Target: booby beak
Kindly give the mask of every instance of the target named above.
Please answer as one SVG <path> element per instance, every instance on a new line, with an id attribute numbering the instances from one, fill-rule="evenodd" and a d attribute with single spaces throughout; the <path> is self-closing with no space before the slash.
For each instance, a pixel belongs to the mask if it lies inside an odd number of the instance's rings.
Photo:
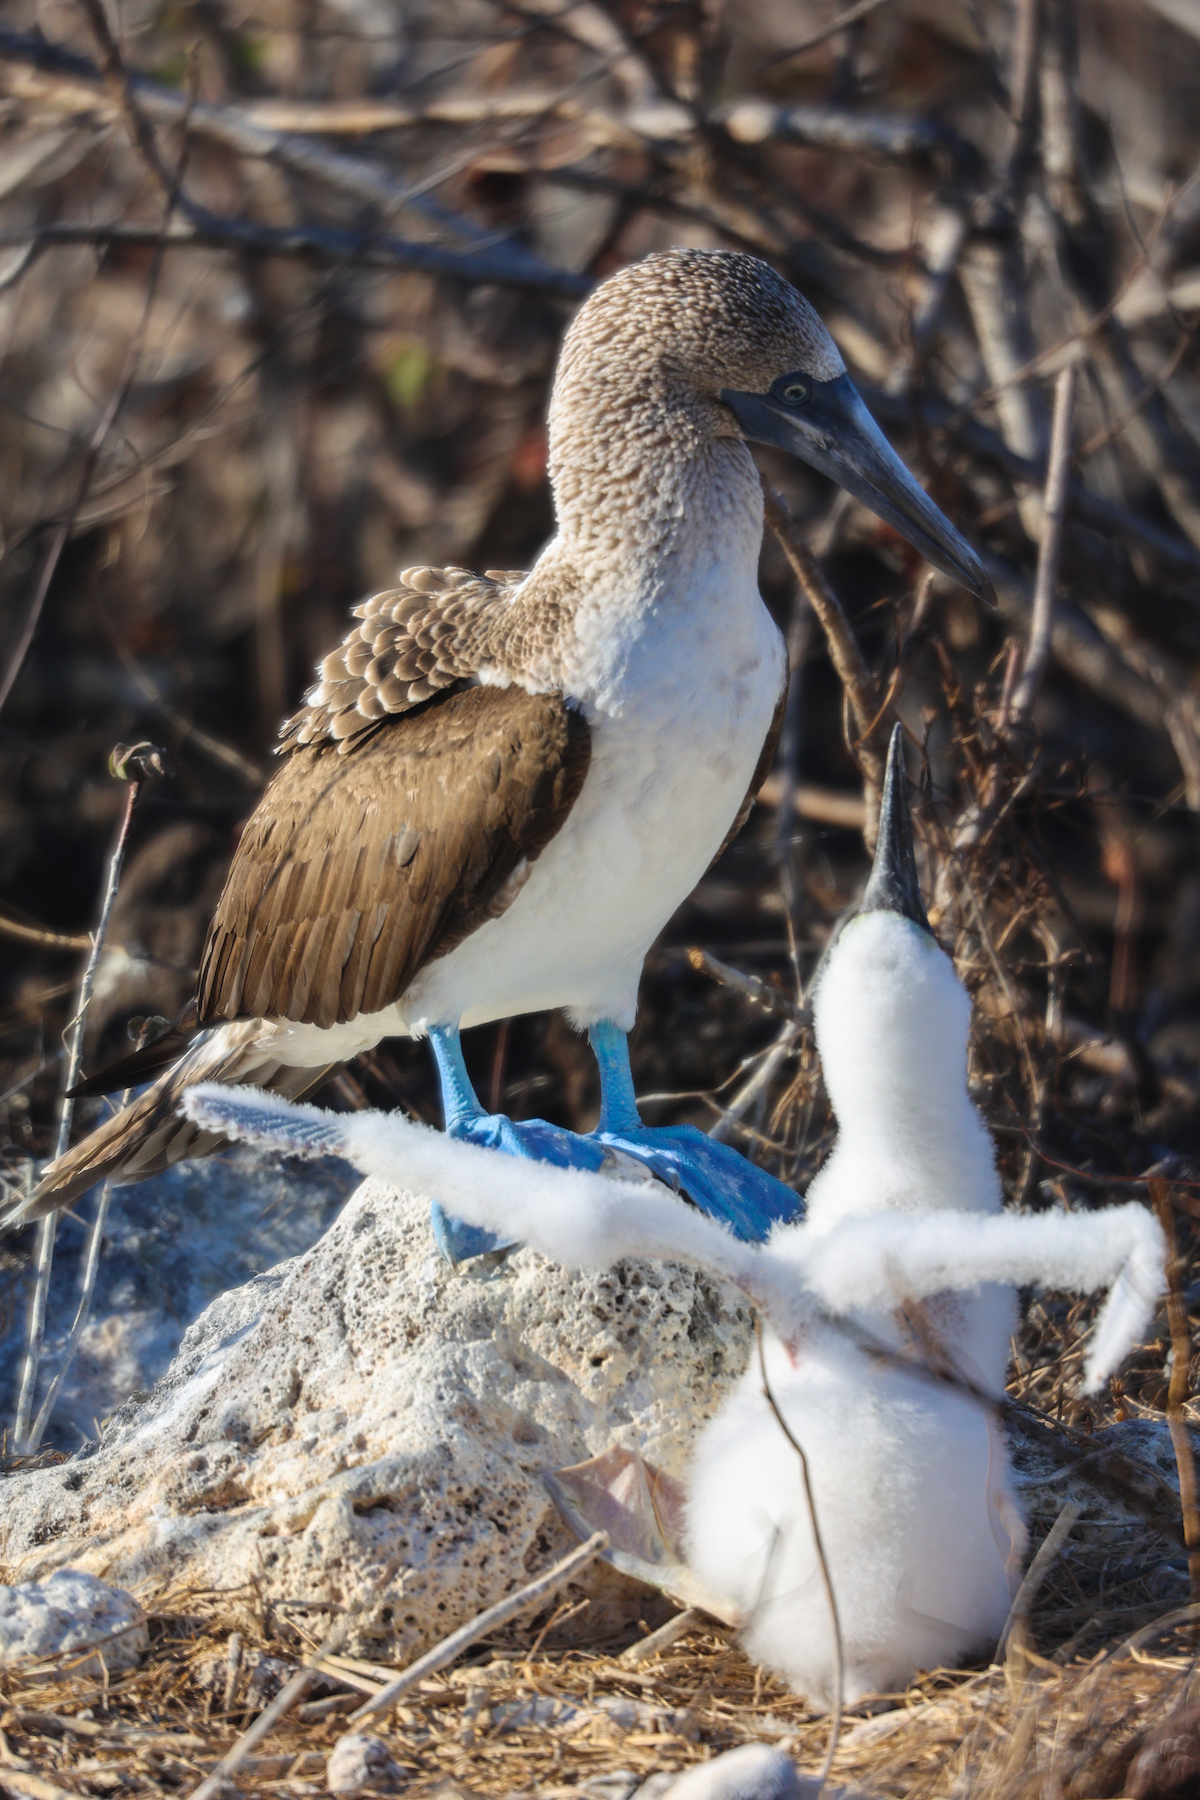
<path id="1" fill-rule="evenodd" d="M 994 608 L 995 591 L 977 555 L 920 487 L 885 438 L 847 375 L 824 382 L 799 373 L 780 377 L 765 395 L 722 390 L 719 397 L 734 415 L 747 438 L 794 454 L 835 481 L 886 521 L 931 564 Z"/>
<path id="2" fill-rule="evenodd" d="M 881 800 L 876 850 L 871 874 L 857 910 L 858 914 L 885 911 L 898 914 L 931 933 L 922 897 L 915 857 L 911 816 L 907 794 L 907 782 L 903 758 L 903 730 L 897 723 L 891 737 Z"/>

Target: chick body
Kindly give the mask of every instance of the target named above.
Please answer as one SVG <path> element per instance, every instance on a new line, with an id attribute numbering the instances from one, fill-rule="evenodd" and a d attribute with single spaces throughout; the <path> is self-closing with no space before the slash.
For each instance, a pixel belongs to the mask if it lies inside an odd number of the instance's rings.
<path id="1" fill-rule="evenodd" d="M 945 1293 L 891 1312 L 865 1306 L 837 1323 L 816 1315 L 789 1344 L 764 1327 L 764 1357 L 773 1397 L 807 1457 L 813 1497 L 844 1635 L 844 1699 L 894 1688 L 917 1668 L 951 1663 L 1000 1635 L 1018 1575 L 1025 1532 L 1011 1487 L 1007 1451 L 989 1407 L 912 1363 L 939 1359 L 991 1396 L 1001 1394 L 1017 1303 L 1013 1289 L 989 1283 L 971 1293 Z M 836 1146 L 808 1191 L 806 1224 L 776 1229 L 770 1248 L 784 1257 L 849 1219 L 950 1209 L 959 1214 L 999 1212 L 1002 1198 L 990 1139 L 966 1092 L 970 1002 L 945 955 L 921 925 L 892 911 L 870 911 L 851 921 L 832 951 L 813 1000 L 817 1043 L 839 1130 Z M 757 1358 L 698 1445 L 689 1485 L 686 1553 L 698 1576 L 734 1600 L 747 1619 L 746 1650 L 816 1702 L 832 1702 L 833 1629 L 797 1457 L 764 1394 Z"/>

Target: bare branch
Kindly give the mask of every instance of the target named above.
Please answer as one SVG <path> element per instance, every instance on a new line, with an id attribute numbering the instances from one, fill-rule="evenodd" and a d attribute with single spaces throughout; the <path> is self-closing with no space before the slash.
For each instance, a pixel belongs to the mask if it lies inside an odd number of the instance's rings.
<path id="1" fill-rule="evenodd" d="M 1024 665 L 1012 699 L 1011 716 L 1014 723 L 1027 723 L 1042 683 L 1051 650 L 1054 599 L 1060 563 L 1066 504 L 1076 372 L 1071 364 L 1060 373 L 1057 381 L 1048 472 L 1041 521 L 1041 536 L 1030 631 Z"/>
<path id="2" fill-rule="evenodd" d="M 1167 1240 L 1169 1253 L 1167 1267 L 1168 1288 L 1167 1309 L 1172 1348 L 1172 1361 L 1166 1410 L 1180 1484 L 1180 1501 L 1188 1563 L 1191 1604 L 1200 1604 L 1200 1511 L 1195 1453 L 1184 1407 L 1191 1391 L 1190 1372 L 1193 1346 L 1186 1299 L 1181 1278 L 1186 1265 L 1178 1250 L 1174 1211 L 1171 1204 L 1169 1184 L 1164 1180 L 1153 1177 L 1148 1184 L 1151 1200 Z"/>
<path id="3" fill-rule="evenodd" d="M 98 43 L 107 83 L 131 140 L 151 176 L 169 199 L 172 210 L 177 202 L 185 212 L 190 212 L 190 206 L 181 193 L 181 184 L 164 163 L 151 125 L 136 99 L 120 48 L 111 30 L 102 0 L 79 0 Z M 191 107 L 187 106 L 184 113 L 190 113 Z"/>
<path id="4" fill-rule="evenodd" d="M 149 745 L 136 745 L 132 750 L 120 745 L 114 753 L 113 772 L 128 782 L 125 806 L 109 862 L 106 887 L 88 958 L 81 980 L 72 1031 L 54 1158 L 63 1156 L 69 1144 L 75 1103 L 70 1093 L 79 1079 L 85 1029 L 99 960 L 115 902 L 129 837 L 140 794 L 147 780 L 166 769 L 166 754 Z M 51 1213 L 41 1221 L 38 1238 L 34 1294 L 28 1327 L 25 1359 L 13 1433 L 15 1447 L 20 1454 L 35 1453 L 40 1433 L 30 1433 L 30 1421 L 40 1362 L 58 1215 Z M 44 1429 L 45 1419 L 39 1418 L 38 1425 Z"/>
<path id="5" fill-rule="evenodd" d="M 873 815 L 877 811 L 885 761 L 868 735 L 877 710 L 873 685 L 864 657 L 838 599 L 829 586 L 782 497 L 762 478 L 766 518 L 775 534 L 824 631 L 833 665 L 842 683 L 857 734 L 850 748 L 863 769 L 865 782 L 873 797 L 867 810 Z"/>
<path id="6" fill-rule="evenodd" d="M 585 298 L 594 285 L 590 277 L 536 263 L 502 248 L 471 253 L 379 234 L 315 225 L 276 227 L 240 219 L 223 219 L 206 215 L 188 224 L 177 223 L 164 233 L 154 227 L 122 222 L 95 225 L 57 222 L 0 230 L 0 248 L 28 243 L 38 253 L 61 246 L 109 244 L 135 248 L 154 247 L 161 241 L 167 249 L 227 249 L 249 256 L 298 258 L 322 265 L 351 265 L 388 270 L 397 268 L 462 280 L 472 284 L 509 286 L 548 293 L 571 301 Z"/>
<path id="7" fill-rule="evenodd" d="M 693 969 L 708 976 L 722 985 L 731 987 L 742 993 L 751 1003 L 781 1017 L 799 1023 L 809 1023 L 811 1016 L 808 1008 L 798 1006 L 788 995 L 757 977 L 738 970 L 698 947 L 691 947 L 687 953 L 687 961 Z"/>

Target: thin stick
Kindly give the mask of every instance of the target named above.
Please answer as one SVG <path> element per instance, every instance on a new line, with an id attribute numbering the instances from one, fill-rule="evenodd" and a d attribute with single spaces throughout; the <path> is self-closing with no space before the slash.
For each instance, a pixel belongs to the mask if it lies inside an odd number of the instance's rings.
<path id="1" fill-rule="evenodd" d="M 1172 1344 L 1172 1365 L 1166 1411 L 1180 1482 L 1180 1498 L 1192 1604 L 1200 1604 L 1200 1511 L 1194 1450 L 1183 1406 L 1189 1395 L 1192 1342 L 1181 1279 L 1183 1261 L 1178 1251 L 1169 1185 L 1164 1179 L 1155 1177 L 1148 1181 L 1150 1196 L 1167 1240 L 1169 1253 L 1167 1265 L 1167 1311 Z"/>
<path id="2" fill-rule="evenodd" d="M 855 2 L 825 25 L 790 47 L 775 53 L 760 66 L 759 73 L 764 72 L 820 46 L 833 37 L 887 4 L 889 0 L 855 0 Z"/>
<path id="3" fill-rule="evenodd" d="M 787 559 L 824 632 L 831 659 L 846 696 L 855 725 L 856 741 L 849 746 L 863 771 L 868 798 L 868 820 L 877 816 L 884 767 L 883 758 L 868 736 L 877 710 L 871 675 L 840 603 L 823 575 L 786 504 L 765 479 L 761 477 L 766 520 L 777 537 Z"/>
<path id="4" fill-rule="evenodd" d="M 137 802 L 146 780 L 167 771 L 166 753 L 147 743 L 132 747 L 118 746 L 109 762 L 114 774 L 128 782 L 124 812 L 109 863 L 107 884 L 91 949 L 82 977 L 72 1031 L 54 1158 L 62 1157 L 69 1144 L 75 1102 L 69 1095 L 79 1078 L 85 1029 L 99 959 L 110 922 Z M 57 1217 L 53 1212 L 41 1221 L 37 1245 L 35 1285 L 27 1337 L 26 1355 L 13 1435 L 16 1452 L 25 1455 L 36 1449 L 37 1439 L 30 1436 L 30 1421 L 43 1341 Z"/>
<path id="5" fill-rule="evenodd" d="M 15 1770 L 4 1764 L 3 1787 L 15 1795 L 21 1796 L 21 1800 L 75 1800 L 75 1790 L 66 1790 L 35 1773 Z"/>
<path id="6" fill-rule="evenodd" d="M 162 188 L 172 210 L 179 203 L 188 214 L 193 209 L 181 192 L 181 183 L 165 165 L 155 135 L 148 119 L 137 102 L 120 48 L 112 32 L 102 0 L 78 0 L 86 15 L 100 49 L 106 81 L 130 139 L 152 177 Z"/>
<path id="7" fill-rule="evenodd" d="M 701 948 L 693 946 L 687 950 L 688 964 L 698 972 L 706 974 L 719 984 L 729 986 L 742 993 L 752 1003 L 772 1013 L 797 1023 L 810 1023 L 811 1017 L 809 1009 L 798 1005 L 790 996 L 756 976 L 741 971 L 722 961 Z"/>
<path id="8" fill-rule="evenodd" d="M 381 1593 L 393 1577 L 402 1559 L 398 1553 L 391 1556 L 368 1592 L 336 1619 L 316 1650 L 292 1676 L 279 1693 L 192 1792 L 187 1800 L 214 1800 L 224 1789 L 229 1779 L 246 1761 L 302 1696 L 321 1672 L 322 1659 L 338 1651 L 352 1624 L 367 1602 Z"/>
<path id="9" fill-rule="evenodd" d="M 778 538 L 789 563 L 824 630 L 833 662 L 848 698 L 859 731 L 868 729 L 875 711 L 871 677 L 866 662 L 839 601 L 828 584 L 786 503 L 765 479 L 761 478 L 767 522 Z"/>
<path id="10" fill-rule="evenodd" d="M 167 198 L 161 225 L 157 228 L 154 249 L 141 315 L 127 353 L 122 374 L 99 417 L 87 447 L 78 480 L 66 510 L 51 539 L 29 608 L 6 672 L 0 680 L 0 708 L 1 712 L 14 686 L 31 645 L 58 565 L 80 510 L 86 498 L 105 443 L 132 390 L 153 311 L 165 255 L 166 238 L 173 219 L 186 166 L 189 122 L 195 95 L 189 92 L 182 112 L 183 147 Z"/>
<path id="11" fill-rule="evenodd" d="M 1043 506 L 1040 544 L 1028 646 L 1021 675 L 1013 697 L 1011 715 L 1015 722 L 1028 721 L 1049 660 L 1053 627 L 1054 597 L 1059 573 L 1066 508 L 1076 371 L 1071 363 L 1057 377 L 1049 460 Z"/>
<path id="12" fill-rule="evenodd" d="M 1069 1501 L 1064 1504 L 1047 1536 L 1036 1553 L 1018 1588 L 997 1645 L 996 1660 L 1009 1648 L 1010 1660 L 1023 1654 L 1028 1620 L 1036 1596 L 1078 1518 L 1084 1509 L 1080 1502 Z"/>
<path id="13" fill-rule="evenodd" d="M 84 1271 L 77 1311 L 59 1365 L 40 1407 L 30 1435 L 31 1453 L 37 1452 L 62 1385 L 72 1364 L 91 1314 L 104 1231 L 114 1183 L 109 1178 L 102 1186 L 84 1252 Z M 150 1030 L 150 1023 L 145 1021 L 138 1035 L 135 1049 L 142 1050 Z M 118 1109 L 127 1105 L 133 1092 L 131 1086 L 122 1093 Z"/>
<path id="14" fill-rule="evenodd" d="M 681 1611 L 644 1639 L 625 1650 L 617 1659 L 620 1664 L 635 1666 L 668 1647 L 692 1630 L 712 1622 L 702 1609 L 692 1607 Z"/>
<path id="15" fill-rule="evenodd" d="M 761 1319 L 756 1316 L 755 1325 L 763 1392 L 777 1422 L 799 1459 L 818 1563 L 829 1609 L 833 1641 L 833 1685 L 834 1695 L 829 1736 L 824 1759 L 817 1777 L 817 1792 L 812 1800 L 819 1800 L 820 1791 L 829 1775 L 840 1735 L 843 1705 L 844 1653 L 840 1619 L 830 1571 L 820 1531 L 806 1453 L 787 1422 L 772 1392 L 766 1368 Z"/>
<path id="16" fill-rule="evenodd" d="M 582 1545 L 537 1579 L 487 1610 L 442 1640 L 380 1692 L 350 1715 L 348 1723 L 353 1726 L 382 1718 L 417 1683 L 447 1666 L 473 1644 L 507 1622 L 532 1603 L 554 1592 L 576 1573 L 600 1556 L 608 1547 L 609 1540 L 606 1532 L 596 1532 Z M 198 1792 L 191 1800 L 209 1800 Z"/>
<path id="17" fill-rule="evenodd" d="M 36 944 L 43 948 L 77 952 L 90 949 L 92 939 L 86 934 L 60 933 L 33 923 L 10 917 L 0 911 L 0 935 Z"/>
<path id="18" fill-rule="evenodd" d="M 802 1024 L 790 1020 L 783 1025 L 774 1041 L 758 1058 L 756 1067 L 726 1106 L 721 1107 L 720 1116 L 708 1134 L 715 1141 L 725 1141 L 731 1127 L 739 1122 L 766 1089 L 778 1069 L 801 1036 Z"/>

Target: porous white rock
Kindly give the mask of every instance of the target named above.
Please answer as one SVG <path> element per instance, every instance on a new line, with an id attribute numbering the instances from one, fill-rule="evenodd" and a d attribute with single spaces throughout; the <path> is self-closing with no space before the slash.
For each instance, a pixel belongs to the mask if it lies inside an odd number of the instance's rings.
<path id="1" fill-rule="evenodd" d="M 433 1254 L 426 1201 L 368 1181 L 313 1249 L 216 1301 L 187 1332 L 174 1363 L 146 1401 L 126 1406 L 109 1422 L 99 1445 L 61 1465 L 9 1476 L 0 1486 L 0 1558 L 23 1580 L 68 1564 L 153 1592 L 186 1582 L 229 1590 L 252 1581 L 265 1601 L 364 1603 L 350 1634 L 358 1652 L 403 1661 L 529 1580 L 574 1545 L 548 1496 L 541 1475 L 622 1443 L 681 1477 L 692 1441 L 749 1360 L 750 1310 L 732 1291 L 702 1272 L 646 1261 L 581 1276 L 520 1250 L 496 1274 L 451 1273 Z M 593 1601 L 578 1625 L 597 1633 L 651 1612 L 646 1592 L 596 1565 L 581 1580 Z M 373 1597 L 374 1586 L 393 1556 L 403 1572 Z"/>
<path id="2" fill-rule="evenodd" d="M 0 1668 L 14 1668 L 66 1655 L 75 1673 L 100 1675 L 104 1666 L 111 1675 L 135 1667 L 148 1647 L 148 1633 L 141 1607 L 131 1594 L 113 1587 L 89 1573 L 72 1568 L 58 1570 L 45 1581 L 0 1587 Z M 100 1644 L 98 1653 L 76 1663 L 73 1655 Z"/>
<path id="3" fill-rule="evenodd" d="M 352 1169 L 329 1160 L 285 1169 L 238 1149 L 222 1155 L 178 1164 L 147 1181 L 117 1190 L 108 1214 L 91 1316 L 55 1405 L 43 1445 L 72 1451 L 133 1394 L 144 1395 L 170 1366 L 186 1329 L 216 1297 L 284 1259 L 304 1252 L 325 1232 L 359 1181 Z M 49 1294 L 40 1399 L 56 1371 L 78 1306 L 80 1267 L 95 1195 L 60 1220 Z M 0 1427 L 12 1426 L 22 1372 L 26 1306 L 18 1290 L 18 1304 L 0 1308 Z"/>
<path id="4" fill-rule="evenodd" d="M 326 1762 L 326 1785 L 330 1794 L 342 1796 L 358 1795 L 366 1791 L 398 1791 L 405 1783 L 405 1773 L 395 1761 L 383 1740 L 371 1734 L 344 1734 L 336 1742 Z"/>

